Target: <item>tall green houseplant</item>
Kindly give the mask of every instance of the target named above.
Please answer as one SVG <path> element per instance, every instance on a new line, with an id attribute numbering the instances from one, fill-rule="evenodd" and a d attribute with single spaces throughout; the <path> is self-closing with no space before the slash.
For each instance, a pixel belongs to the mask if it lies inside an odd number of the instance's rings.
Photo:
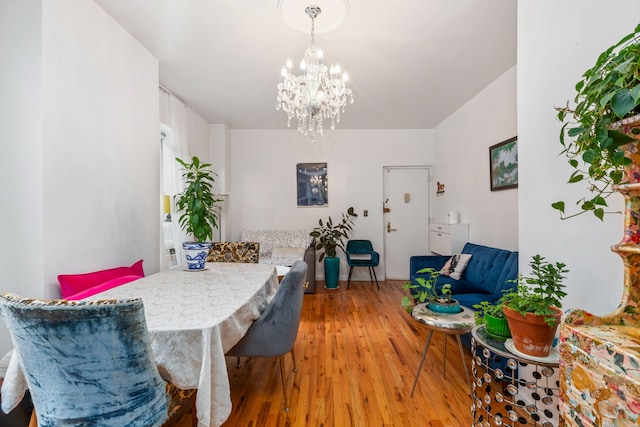
<path id="1" fill-rule="evenodd" d="M 330 215 L 327 221 L 319 220 L 319 226 L 314 228 L 309 235 L 314 238 L 315 249 L 320 252 L 319 262 L 324 260 L 325 278 L 325 287 L 329 289 L 337 289 L 339 278 L 339 259 L 337 256 L 337 248 L 340 248 L 344 253 L 344 239 L 348 239 L 349 235 L 353 230 L 354 221 L 353 220 L 357 215 L 353 207 L 349 207 L 346 213 L 342 213 L 342 220 L 334 223 Z"/>
<path id="2" fill-rule="evenodd" d="M 213 239 L 213 231 L 218 227 L 217 216 L 215 211 L 216 203 L 223 201 L 215 197 L 212 189 L 216 174 L 210 168 L 212 164 L 202 163 L 198 157 L 194 156 L 189 164 L 180 158 L 175 159 L 183 168 L 182 177 L 186 188 L 177 197 L 176 204 L 177 210 L 182 213 L 179 218 L 179 223 L 184 232 L 193 236 L 196 242 L 202 243 Z"/>
<path id="3" fill-rule="evenodd" d="M 584 72 L 582 78 L 576 85 L 575 107 L 566 106 L 561 108 L 556 108 L 558 118 L 563 124 L 560 134 L 560 141 L 563 147 L 562 152 L 574 170 L 569 177 L 568 183 L 582 183 L 587 182 L 590 195 L 577 200 L 578 212 L 565 215 L 565 201 L 553 202 L 552 207 L 560 211 L 562 220 L 587 212 L 591 212 L 602 221 L 607 206 L 606 198 L 612 194 L 611 185 L 623 183 L 623 168 L 632 162 L 620 148 L 634 140 L 629 136 L 610 127 L 615 122 L 638 114 L 640 110 L 640 24 L 633 31 L 601 54 L 592 68 Z"/>
<path id="4" fill-rule="evenodd" d="M 215 198 L 212 188 L 216 175 L 210 168 L 211 164 L 201 162 L 198 156 L 193 156 L 190 163 L 179 158 L 175 159 L 182 167 L 182 177 L 186 188 L 176 198 L 176 209 L 180 212 L 179 223 L 184 232 L 194 237 L 194 242 L 186 242 L 182 244 L 187 262 L 188 270 L 193 271 L 204 271 L 206 259 L 213 237 L 213 232 L 218 226 L 215 208 L 220 199 Z"/>

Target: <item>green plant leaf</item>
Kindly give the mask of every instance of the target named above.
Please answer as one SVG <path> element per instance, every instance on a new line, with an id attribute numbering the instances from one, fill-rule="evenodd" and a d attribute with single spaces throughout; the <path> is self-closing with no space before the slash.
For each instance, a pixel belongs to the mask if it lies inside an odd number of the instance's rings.
<path id="1" fill-rule="evenodd" d="M 613 111 L 619 119 L 624 118 L 636 105 L 630 93 L 630 89 L 622 89 L 615 94 L 611 101 L 611 107 Z"/>
<path id="2" fill-rule="evenodd" d="M 603 220 L 604 214 L 604 210 L 601 208 L 597 208 L 595 209 L 594 210 L 594 215 L 600 219 L 602 222 Z"/>
<path id="3" fill-rule="evenodd" d="M 563 201 L 559 201 L 551 204 L 552 208 L 553 208 L 560 211 L 560 212 L 564 214 L 565 204 Z"/>

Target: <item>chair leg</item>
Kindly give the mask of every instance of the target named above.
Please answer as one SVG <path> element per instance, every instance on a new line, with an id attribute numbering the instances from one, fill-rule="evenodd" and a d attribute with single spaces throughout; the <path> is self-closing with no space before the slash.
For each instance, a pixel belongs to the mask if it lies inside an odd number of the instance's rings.
<path id="1" fill-rule="evenodd" d="M 347 289 L 349 289 L 351 277 L 352 275 L 353 266 L 350 266 L 350 268 L 348 278 L 348 282 Z"/>
<path id="2" fill-rule="evenodd" d="M 284 406 L 285 408 L 283 412 L 288 413 L 289 409 L 288 404 L 288 399 L 286 387 L 286 380 L 285 367 L 284 356 L 280 354 L 279 358 L 280 362 L 282 386 L 283 390 L 284 402 Z"/>
<path id="3" fill-rule="evenodd" d="M 379 282 L 378 284 L 377 276 L 375 272 L 375 268 L 373 267 L 369 267 L 371 272 L 372 270 L 373 272 L 373 276 L 374 276 L 378 291 L 379 289 L 380 291 Z"/>
<path id="4" fill-rule="evenodd" d="M 191 412 L 191 421 L 192 427 L 198 427 L 198 421 L 196 404 L 197 400 L 197 391 L 196 394 L 193 399 L 192 407 Z"/>
<path id="5" fill-rule="evenodd" d="M 292 359 L 293 363 L 293 372 L 297 372 L 297 369 L 295 355 L 294 348 L 292 347 L 290 352 L 291 352 Z"/>

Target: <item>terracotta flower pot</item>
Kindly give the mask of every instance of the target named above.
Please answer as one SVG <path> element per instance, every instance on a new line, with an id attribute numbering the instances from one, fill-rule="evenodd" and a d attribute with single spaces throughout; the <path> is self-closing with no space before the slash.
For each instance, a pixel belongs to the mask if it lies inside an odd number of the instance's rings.
<path id="1" fill-rule="evenodd" d="M 549 326 L 544 319 L 547 316 L 535 315 L 528 313 L 524 316 L 505 305 L 502 310 L 507 318 L 514 345 L 517 350 L 528 355 L 539 357 L 546 357 L 549 353 L 562 315 L 562 311 L 555 307 L 550 307 L 557 313 L 552 317 L 556 318 L 556 322 L 553 327 Z"/>

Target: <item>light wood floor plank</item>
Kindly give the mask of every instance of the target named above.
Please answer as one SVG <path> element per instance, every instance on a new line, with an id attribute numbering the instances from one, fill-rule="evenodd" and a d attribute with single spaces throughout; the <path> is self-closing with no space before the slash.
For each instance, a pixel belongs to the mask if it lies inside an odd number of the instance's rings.
<path id="1" fill-rule="evenodd" d="M 447 343 L 447 373 L 443 379 L 443 334 L 435 332 L 413 399 L 410 392 L 429 331 L 415 320 L 399 306 L 404 292 L 401 281 L 380 282 L 380 291 L 370 282 L 353 282 L 349 291 L 343 282 L 338 290 L 324 290 L 322 282 L 316 284 L 316 294 L 305 294 L 299 333 L 295 346 L 298 371 L 288 373 L 289 413 L 285 413 L 277 359 L 243 358 L 240 370 L 235 367 L 235 357 L 227 359 L 232 394 L 233 412 L 223 427 L 301 426 L 322 427 L 412 427 L 419 426 L 442 427 L 470 426 L 472 422 L 470 410 L 471 402 L 456 340 L 450 336 Z M 465 348 L 466 364 L 471 367 L 470 351 Z M 189 427 L 189 417 L 185 417 L 178 427 Z M 291 357 L 286 355 L 287 369 L 293 370 Z"/>

